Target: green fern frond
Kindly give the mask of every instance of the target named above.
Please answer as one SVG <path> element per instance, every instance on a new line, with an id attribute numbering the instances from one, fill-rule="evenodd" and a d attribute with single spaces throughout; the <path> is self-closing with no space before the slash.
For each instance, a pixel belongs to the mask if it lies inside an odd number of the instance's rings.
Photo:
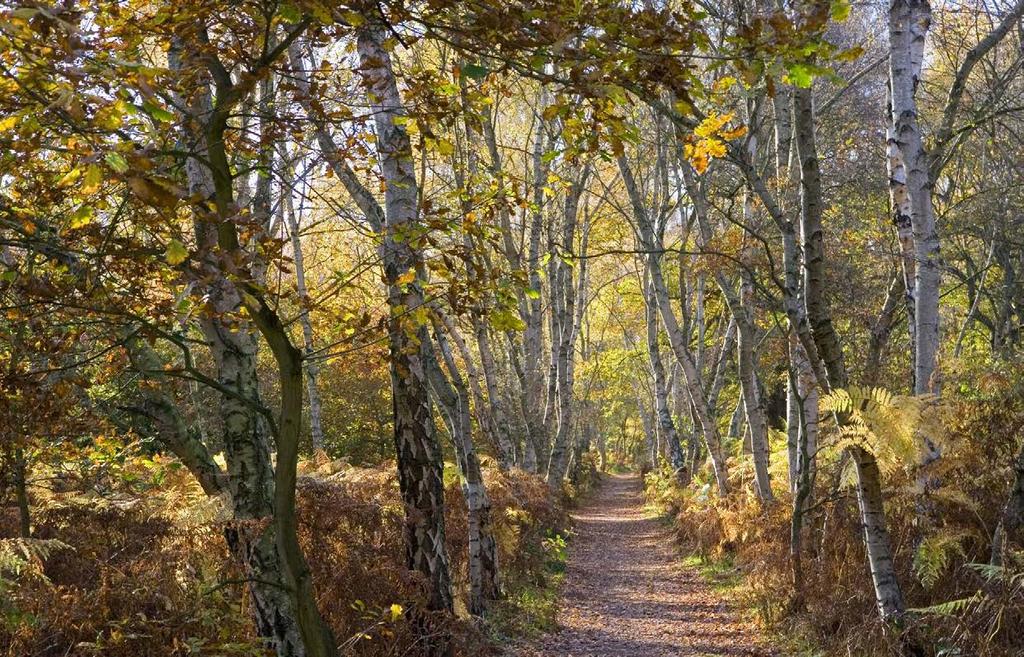
<path id="1" fill-rule="evenodd" d="M 63 550 L 73 550 L 71 546 L 61 541 L 54 539 L 12 538 L 14 539 L 0 539 L 0 584 L 6 584 L 6 576 L 25 577 L 30 577 L 47 581 L 42 568 L 43 564 L 53 553 Z"/>
<path id="2" fill-rule="evenodd" d="M 967 597 L 936 604 L 927 607 L 910 609 L 909 611 L 916 613 L 952 616 L 957 616 L 962 614 L 969 608 L 981 599 L 981 593 L 975 593 L 974 595 Z"/>
<path id="3" fill-rule="evenodd" d="M 965 565 L 980 575 L 987 581 L 992 582 L 1000 581 L 1007 578 L 1009 571 L 1006 567 L 984 563 L 970 563 Z"/>
<path id="4" fill-rule="evenodd" d="M 922 584 L 927 589 L 931 589 L 949 565 L 952 555 L 956 554 L 961 556 L 965 555 L 962 544 L 963 540 L 969 535 L 964 532 L 953 532 L 951 533 L 941 533 L 927 537 L 921 542 L 914 556 L 913 567 L 915 573 Z"/>

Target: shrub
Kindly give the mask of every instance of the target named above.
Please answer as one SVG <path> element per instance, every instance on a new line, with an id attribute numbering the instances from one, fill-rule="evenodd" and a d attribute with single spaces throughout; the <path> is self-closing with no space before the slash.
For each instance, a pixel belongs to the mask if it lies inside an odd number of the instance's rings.
<path id="1" fill-rule="evenodd" d="M 12 559 L 0 559 L 4 592 L 3 623 L 0 627 L 0 654 L 6 657 L 41 656 L 108 657 L 192 655 L 264 655 L 247 615 L 248 601 L 226 549 L 221 530 L 227 515 L 220 500 L 206 498 L 182 471 L 161 479 L 161 485 L 147 490 L 122 491 L 102 497 L 65 493 L 34 501 L 35 544 L 50 546 L 50 554 L 29 554 L 19 574 Z M 407 654 L 412 639 L 403 611 L 421 600 L 416 578 L 405 569 L 402 542 L 403 514 L 394 467 L 354 468 L 338 464 L 304 464 L 298 487 L 299 534 L 312 571 L 320 608 L 348 654 L 374 656 Z M 564 508 L 539 477 L 516 471 L 504 473 L 489 467 L 485 471 L 505 588 L 511 601 L 549 582 L 547 540 L 564 526 Z M 447 544 L 461 613 L 455 619 L 433 618 L 437 630 L 451 637 L 458 655 L 481 655 L 491 649 L 477 622 L 465 616 L 466 513 L 457 481 L 446 485 Z M 15 532 L 16 518 L 7 517 L 1 529 Z"/>

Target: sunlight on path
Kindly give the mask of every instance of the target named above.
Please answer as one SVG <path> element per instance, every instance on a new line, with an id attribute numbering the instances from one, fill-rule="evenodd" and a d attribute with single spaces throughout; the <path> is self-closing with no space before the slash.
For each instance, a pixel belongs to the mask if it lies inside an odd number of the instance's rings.
<path id="1" fill-rule="evenodd" d="M 637 475 L 621 476 L 609 475 L 586 507 L 573 514 L 575 529 L 558 620 L 561 629 L 516 652 L 519 657 L 636 657 L 701 656 L 774 657 L 775 653 L 760 645 L 755 628 L 739 620 L 726 604 L 712 592 L 697 572 L 682 565 L 675 551 L 671 530 L 644 513 L 641 480 Z"/>

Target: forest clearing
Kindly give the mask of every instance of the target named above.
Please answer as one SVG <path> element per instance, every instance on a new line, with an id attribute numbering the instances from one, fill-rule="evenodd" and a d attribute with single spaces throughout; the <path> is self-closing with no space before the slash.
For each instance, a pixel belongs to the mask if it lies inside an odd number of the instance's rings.
<path id="1" fill-rule="evenodd" d="M 474 656 L 1021 657 L 1024 646 L 1024 0 L 70 0 L 0 0 L 0 657 L 467 657 Z"/>

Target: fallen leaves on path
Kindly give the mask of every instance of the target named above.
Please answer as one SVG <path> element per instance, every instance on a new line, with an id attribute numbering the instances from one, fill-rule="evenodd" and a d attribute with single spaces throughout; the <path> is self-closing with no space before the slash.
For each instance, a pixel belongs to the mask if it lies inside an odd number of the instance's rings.
<path id="1" fill-rule="evenodd" d="M 517 657 L 656 657 L 694 656 L 709 657 L 771 657 L 776 654 L 763 646 L 754 627 L 738 618 L 728 605 L 712 591 L 695 570 L 681 564 L 670 530 L 645 513 L 639 476 L 608 476 L 587 506 L 573 515 L 575 528 L 558 619 L 560 630 L 516 651 Z"/>

